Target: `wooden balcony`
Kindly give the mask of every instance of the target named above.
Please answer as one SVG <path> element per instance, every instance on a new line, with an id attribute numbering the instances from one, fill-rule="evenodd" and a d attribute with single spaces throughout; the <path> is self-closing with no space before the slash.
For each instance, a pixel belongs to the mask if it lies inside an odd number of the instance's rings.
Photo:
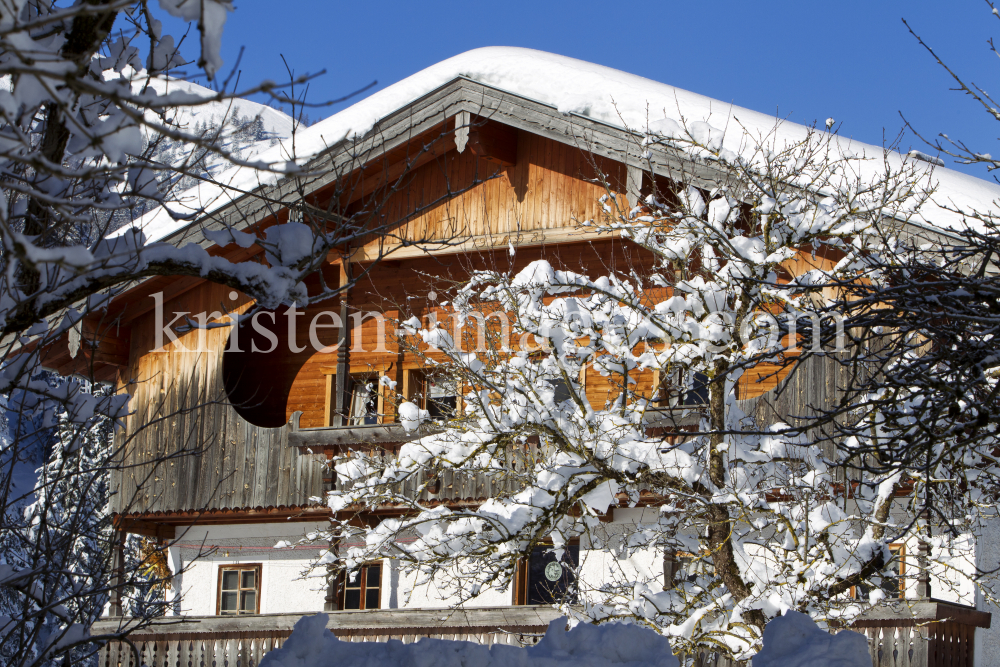
<path id="1" fill-rule="evenodd" d="M 309 428 L 299 428 L 300 411 L 293 414 L 289 425 L 288 442 L 290 446 L 318 450 L 368 444 L 396 444 L 408 442 L 443 430 L 443 426 L 433 423 L 426 423 L 413 430 L 407 431 L 400 423 L 390 423 Z M 673 408 L 660 407 L 647 410 L 648 426 L 659 434 L 672 431 L 680 432 L 698 425 L 700 419 L 707 410 L 707 406 L 692 405 Z"/>
<path id="2" fill-rule="evenodd" d="M 974 637 L 976 628 L 990 628 L 992 614 L 964 605 L 932 600 L 900 600 L 888 605 L 877 607 L 869 611 L 852 625 L 852 629 L 867 635 L 873 659 L 873 667 L 974 667 Z"/>
<path id="3" fill-rule="evenodd" d="M 992 614 L 967 606 L 943 601 L 910 599 L 896 601 L 873 608 L 852 624 L 850 629 L 867 636 L 873 667 L 974 667 L 975 628 L 990 628 Z M 736 667 L 737 663 L 709 650 L 693 655 L 693 667 Z"/>
<path id="4" fill-rule="evenodd" d="M 443 430 L 432 424 L 425 424 L 411 431 L 405 430 L 401 424 L 394 423 L 367 425 L 355 425 L 339 427 L 323 427 L 302 429 L 298 428 L 298 419 L 293 417 L 288 437 L 289 446 L 321 450 L 327 448 L 337 448 L 363 444 L 395 444 L 407 442 Z"/>
<path id="5" fill-rule="evenodd" d="M 247 616 L 165 617 L 129 635 L 134 648 L 123 642 L 110 642 L 101 649 L 99 667 L 167 667 L 209 665 L 236 667 L 256 667 L 265 653 L 281 646 L 302 614 L 272 614 Z M 536 643 L 551 622 L 562 615 L 550 606 L 510 606 L 460 609 L 403 609 L 329 612 L 328 628 L 341 640 L 356 642 L 398 640 L 409 643 L 425 638 L 464 640 L 487 645 L 500 644 L 527 646 Z M 873 667 L 972 667 L 975 629 L 990 627 L 991 615 L 967 606 L 933 600 L 901 600 L 894 604 L 874 608 L 853 624 L 851 628 L 868 636 Z M 696 667 L 735 667 L 733 662 L 709 651 L 690 656 Z M 92 636 L 119 632 L 133 621 L 128 618 L 113 618 L 100 621 L 92 628 Z"/>
<path id="6" fill-rule="evenodd" d="M 256 667 L 266 653 L 281 646 L 303 614 L 268 614 L 264 615 L 194 617 L 165 617 L 128 635 L 134 648 L 123 642 L 110 642 L 100 650 L 99 667 L 167 667 L 209 665 L 236 667 Z M 410 644 L 422 638 L 455 639 L 488 645 L 499 644 L 526 646 L 536 643 L 552 620 L 560 617 L 559 611 L 547 606 L 519 606 L 458 609 L 403 609 L 329 612 L 328 628 L 340 639 L 355 642 L 384 641 L 396 639 Z M 98 622 L 92 629 L 92 636 L 119 632 L 134 622 L 128 618 L 110 618 Z"/>
<path id="7" fill-rule="evenodd" d="M 545 455 L 536 444 L 529 442 L 523 450 L 510 450 L 507 455 L 508 471 L 469 473 L 446 468 L 436 471 L 421 471 L 410 476 L 405 482 L 393 486 L 393 492 L 426 503 L 480 502 L 486 498 L 516 493 L 522 489 L 522 481 L 517 472 Z M 444 430 L 442 425 L 430 422 L 408 432 L 399 423 L 310 428 L 299 428 L 298 412 L 290 420 L 287 445 L 315 452 L 321 451 L 342 453 L 352 449 L 363 450 L 388 459 L 398 455 L 398 445 Z M 667 436 L 696 428 L 707 406 L 694 405 L 675 408 L 654 408 L 647 412 L 650 435 Z M 349 486 L 328 472 L 324 478 L 324 490 L 348 490 Z"/>

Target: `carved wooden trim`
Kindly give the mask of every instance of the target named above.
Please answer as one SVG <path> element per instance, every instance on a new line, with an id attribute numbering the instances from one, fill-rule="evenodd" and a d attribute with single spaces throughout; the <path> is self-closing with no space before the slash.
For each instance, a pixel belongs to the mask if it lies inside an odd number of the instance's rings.
<path id="1" fill-rule="evenodd" d="M 455 117 L 455 140 L 456 148 L 459 153 L 463 153 L 469 140 L 471 115 L 468 111 L 460 111 Z"/>

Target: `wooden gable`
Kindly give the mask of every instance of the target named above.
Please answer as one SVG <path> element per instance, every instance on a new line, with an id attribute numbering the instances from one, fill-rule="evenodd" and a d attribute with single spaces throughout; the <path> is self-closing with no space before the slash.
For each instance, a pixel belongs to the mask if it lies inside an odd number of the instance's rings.
<path id="1" fill-rule="evenodd" d="M 716 166 L 693 161 L 682 164 L 666 152 L 647 160 L 637 138 L 630 133 L 460 78 L 383 120 L 360 144 L 336 146 L 311 164 L 326 171 L 310 184 L 305 215 L 323 216 L 335 204 L 349 213 L 367 197 L 385 193 L 381 223 L 391 226 L 391 234 L 369 238 L 363 245 L 331 254 L 323 275 L 335 285 L 348 263 L 357 282 L 348 296 L 353 310 L 382 312 L 389 318 L 430 313 L 436 306 L 427 296 L 434 286 L 426 275 L 459 281 L 472 270 L 489 266 L 515 269 L 542 257 L 563 268 L 599 273 L 649 261 L 642 249 L 614 237 L 580 230 L 576 223 L 598 218 L 605 187 L 597 178 L 600 172 L 620 206 L 631 206 L 652 178 L 678 178 L 708 188 L 723 177 Z M 122 388 L 134 394 L 136 410 L 121 437 L 125 466 L 119 474 L 118 508 L 122 513 L 190 522 L 192 511 L 259 513 L 306 511 L 327 487 L 320 453 L 293 445 L 293 432 L 330 425 L 331 377 L 339 363 L 335 351 L 224 355 L 231 328 L 187 332 L 175 343 L 156 349 L 152 292 L 162 291 L 167 313 L 242 310 L 250 305 L 246 298 L 207 281 L 148 279 L 115 301 L 104 322 L 126 332 L 88 357 L 114 371 Z M 281 182 L 265 192 L 272 203 L 266 207 L 248 195 L 168 237 L 167 241 L 209 243 L 201 232 L 238 219 L 253 231 L 287 219 L 288 211 L 273 202 L 298 203 L 299 192 Z M 351 353 L 349 371 L 382 373 L 402 386 L 417 363 L 389 340 L 384 351 L 371 351 L 377 324 L 367 319 L 358 331 L 363 350 Z M 794 413 L 816 382 L 815 375 L 802 376 L 800 400 L 754 402 L 758 414 Z M 752 398 L 773 388 L 784 375 L 761 370 L 747 375 L 741 398 Z M 596 373 L 585 378 L 590 401 L 602 404 L 616 389 Z M 262 252 L 256 245 L 248 249 L 212 248 L 213 252 L 240 262 Z M 339 303 L 319 303 L 306 310 L 306 317 L 322 310 L 339 311 Z M 235 381 L 251 387 L 231 406 Z M 53 358 L 67 367 L 78 362 L 56 349 Z M 463 500 L 476 500 L 475 485 L 455 494 Z M 652 372 L 636 378 L 640 386 L 653 388 Z M 334 345 L 338 333 L 326 330 L 323 344 Z M 300 328 L 297 343 L 303 347 L 309 332 Z M 379 406 L 391 418 L 391 404 Z M 507 249 L 519 248 L 512 260 Z"/>

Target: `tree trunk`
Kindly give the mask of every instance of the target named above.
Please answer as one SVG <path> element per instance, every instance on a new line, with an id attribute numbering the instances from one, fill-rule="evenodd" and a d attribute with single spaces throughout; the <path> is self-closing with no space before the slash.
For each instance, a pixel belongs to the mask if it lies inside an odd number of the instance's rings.
<path id="1" fill-rule="evenodd" d="M 117 16 L 117 10 L 109 10 L 91 14 L 82 14 L 75 17 L 62 50 L 63 57 L 76 63 L 78 68 L 76 78 L 85 77 L 91 60 L 109 34 Z M 61 102 L 51 102 L 45 106 L 45 123 L 39 152 L 49 163 L 63 164 L 70 133 L 65 121 Z M 60 232 L 66 232 L 55 228 L 59 223 L 54 223 L 51 209 L 44 203 L 33 197 L 28 202 L 24 227 L 24 234 L 29 237 L 38 237 L 40 246 L 58 246 L 63 239 Z M 22 265 L 19 275 L 19 283 L 23 292 L 30 295 L 37 291 L 40 285 L 40 277 L 37 268 Z M 94 6 L 108 6 L 112 0 L 86 0 L 84 4 Z"/>
<path id="2" fill-rule="evenodd" d="M 751 595 L 751 588 L 741 577 L 736 561 L 732 544 L 732 536 L 736 530 L 726 504 L 713 504 L 708 505 L 708 542 L 713 564 L 717 575 L 737 601 L 741 601 Z M 726 474 L 724 453 L 719 448 L 724 438 L 722 434 L 725 428 L 725 375 L 727 369 L 723 366 L 716 369 L 716 381 L 710 384 L 709 407 L 710 434 L 709 477 L 715 488 L 724 487 Z M 743 614 L 743 618 L 763 631 L 766 619 L 761 610 L 751 610 Z"/>

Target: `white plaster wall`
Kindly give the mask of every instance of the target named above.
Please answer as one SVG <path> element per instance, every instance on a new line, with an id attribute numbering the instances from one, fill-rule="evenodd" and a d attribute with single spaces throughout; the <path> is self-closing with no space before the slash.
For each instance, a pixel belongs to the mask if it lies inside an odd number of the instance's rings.
<path id="1" fill-rule="evenodd" d="M 319 543 L 315 548 L 275 549 L 277 541 L 296 541 L 311 531 L 323 530 L 324 524 L 290 523 L 196 526 L 178 532 L 177 544 L 170 549 L 170 560 L 175 572 L 183 570 L 175 579 L 173 590 L 181 599 L 172 612 L 184 615 L 216 615 L 219 568 L 226 565 L 261 563 L 261 613 L 303 613 L 323 611 L 326 593 L 325 571 L 319 570 L 309 572 L 308 563 L 322 555 L 326 545 Z M 381 608 L 449 608 L 457 601 L 433 581 L 416 587 L 417 575 L 402 572 L 397 560 L 385 559 L 383 563 Z M 503 591 L 488 589 L 465 604 L 470 607 L 503 606 L 512 604 L 512 591 L 509 586 Z M 198 557 L 200 551 L 209 554 Z"/>
<path id="2" fill-rule="evenodd" d="M 639 550 L 628 556 L 603 549 L 592 549 L 589 540 L 585 537 L 581 540 L 580 561 L 580 579 L 583 592 L 614 581 L 648 580 L 654 587 L 658 581 L 663 586 L 663 552 L 651 547 Z M 625 535 L 633 533 L 639 524 L 654 524 L 658 519 L 660 511 L 656 508 L 615 508 L 612 521 L 604 524 L 599 529 L 600 535 L 594 535 L 609 545 L 613 545 Z"/>
<path id="3" fill-rule="evenodd" d="M 976 539 L 974 535 L 966 534 L 957 537 L 950 548 L 932 547 L 930 573 L 931 594 L 933 598 L 949 602 L 970 605 L 974 605 L 976 598 L 975 586 L 973 579 L 977 557 Z M 906 547 L 903 561 L 905 568 L 903 585 L 904 597 L 915 598 L 917 594 L 918 556 L 921 544 L 910 534 L 898 541 Z M 893 509 L 893 518 L 898 526 L 907 526 L 914 518 L 904 507 L 900 506 Z M 940 534 L 943 529 L 935 527 L 935 535 Z"/>
<path id="4" fill-rule="evenodd" d="M 598 586 L 612 577 L 633 577 L 636 572 L 656 580 L 663 580 L 662 555 L 652 548 L 625 558 L 619 558 L 602 550 L 588 549 L 589 544 L 585 538 L 580 545 L 581 574 L 585 588 Z M 397 563 L 387 560 L 385 564 L 382 600 L 382 608 L 446 608 L 456 604 L 457 599 L 435 581 L 416 586 L 418 575 L 402 573 Z M 656 522 L 659 513 L 656 508 L 639 509 L 615 509 L 613 521 L 603 525 L 605 529 L 605 537 L 626 532 L 635 524 Z M 511 605 L 513 601 L 512 584 L 501 590 L 485 589 L 475 598 L 464 604 L 468 607 L 503 606 Z"/>
<path id="5" fill-rule="evenodd" d="M 261 563 L 260 613 L 309 612 L 322 611 L 325 598 L 325 583 L 322 572 L 309 573 L 308 564 L 323 553 L 325 546 L 320 544 L 313 548 L 275 549 L 274 545 L 280 540 L 297 541 L 309 532 L 323 529 L 323 523 L 285 523 L 209 526 L 195 526 L 179 531 L 175 544 L 170 550 L 170 561 L 176 571 L 183 568 L 181 575 L 175 577 L 173 591 L 181 597 L 173 612 L 186 615 L 216 615 L 219 568 L 224 565 Z"/>
<path id="6" fill-rule="evenodd" d="M 457 603 L 458 597 L 449 596 L 448 591 L 434 581 L 416 586 L 416 580 L 423 578 L 414 573 L 408 574 L 400 571 L 396 563 L 388 560 L 384 564 L 386 578 L 383 583 L 382 602 L 384 608 L 447 608 Z M 513 604 L 513 592 L 510 585 L 501 591 L 491 589 L 483 590 L 478 596 L 466 602 L 463 606 L 474 607 L 506 606 Z M 393 586 L 393 570 L 398 584 Z"/>
<path id="7" fill-rule="evenodd" d="M 986 629 L 976 628 L 974 657 L 976 667 L 1000 667 L 1000 608 L 987 602 L 980 592 L 976 597 L 976 605 L 978 609 L 993 613 L 991 628 Z M 982 570 L 990 571 L 1000 567 L 1000 519 L 994 518 L 984 522 L 977 534 L 976 553 L 976 565 Z"/>

